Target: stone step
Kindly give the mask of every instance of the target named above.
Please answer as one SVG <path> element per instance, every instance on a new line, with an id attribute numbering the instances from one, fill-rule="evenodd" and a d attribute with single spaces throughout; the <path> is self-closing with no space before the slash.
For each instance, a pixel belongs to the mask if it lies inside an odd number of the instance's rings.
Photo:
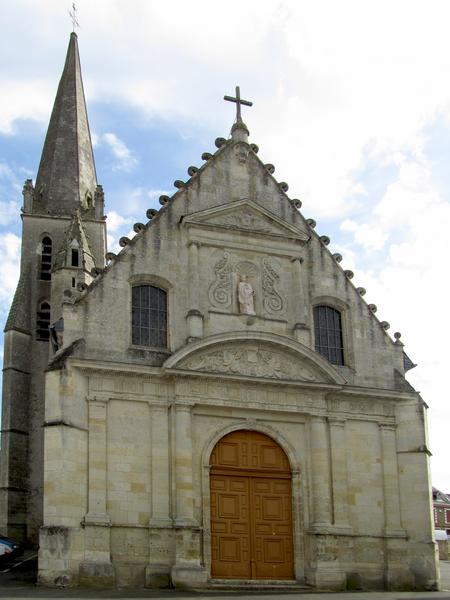
<path id="1" fill-rule="evenodd" d="M 297 592 L 311 592 L 315 589 L 311 587 L 292 580 L 250 580 L 228 579 L 210 579 L 208 582 L 208 588 L 216 590 L 232 590 L 240 591 L 244 590 L 253 591 L 278 591 L 282 592 L 286 591 Z"/>

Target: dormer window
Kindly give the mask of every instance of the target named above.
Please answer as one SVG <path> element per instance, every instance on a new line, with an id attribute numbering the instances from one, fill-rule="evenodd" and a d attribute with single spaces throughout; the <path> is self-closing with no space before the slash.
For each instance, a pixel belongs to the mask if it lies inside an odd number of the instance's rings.
<path id="1" fill-rule="evenodd" d="M 41 254 L 40 277 L 41 280 L 50 281 L 51 279 L 52 255 L 52 241 L 50 237 L 47 236 L 42 239 L 41 246 Z"/>
<path id="2" fill-rule="evenodd" d="M 72 247 L 71 254 L 71 266 L 74 267 L 79 267 L 79 250 L 77 249 L 73 249 Z"/>
<path id="3" fill-rule="evenodd" d="M 77 240 L 73 239 L 70 245 L 70 253 L 67 259 L 68 265 L 68 266 L 75 267 L 79 267 L 80 265 L 80 253 L 79 244 Z"/>

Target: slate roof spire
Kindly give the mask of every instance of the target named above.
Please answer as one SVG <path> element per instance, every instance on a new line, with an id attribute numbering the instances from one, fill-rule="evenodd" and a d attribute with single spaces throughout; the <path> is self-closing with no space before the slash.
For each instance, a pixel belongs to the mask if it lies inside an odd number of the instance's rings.
<path id="1" fill-rule="evenodd" d="M 82 79 L 76 32 L 71 33 L 65 62 L 50 120 L 37 176 L 34 194 L 33 212 L 42 214 L 73 215 L 78 208 L 89 208 L 94 197 L 97 184 L 94 160 Z"/>

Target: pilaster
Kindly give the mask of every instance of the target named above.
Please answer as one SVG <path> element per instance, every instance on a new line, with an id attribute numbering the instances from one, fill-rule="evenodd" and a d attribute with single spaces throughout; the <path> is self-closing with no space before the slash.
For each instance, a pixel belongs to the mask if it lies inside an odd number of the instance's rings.
<path id="1" fill-rule="evenodd" d="M 202 565 L 201 548 L 201 530 L 194 516 L 194 498 L 192 452 L 192 407 L 188 404 L 175 404 L 175 455 L 174 459 L 175 471 L 175 489 L 176 493 L 175 504 L 176 509 L 175 522 L 175 564 L 171 570 L 171 577 L 174 587 L 192 587 L 206 585 L 206 571 Z"/>
<path id="2" fill-rule="evenodd" d="M 345 420 L 334 418 L 328 418 L 330 439 L 331 470 L 333 509 L 333 517 L 334 529 L 339 528 L 342 532 L 351 533 L 351 528 L 349 524 L 348 503 L 348 489 L 345 434 Z"/>
<path id="3" fill-rule="evenodd" d="M 110 546 L 110 518 L 106 510 L 107 468 L 107 401 L 94 398 L 89 400 L 89 427 L 88 450 L 88 511 L 84 518 L 85 532 L 85 548 L 84 561 L 80 564 L 79 573 L 80 585 L 105 586 L 113 585 L 115 580 L 114 570 L 111 563 Z"/>
<path id="4" fill-rule="evenodd" d="M 151 405 L 151 514 L 149 534 L 149 563 L 146 568 L 145 575 L 145 586 L 153 588 L 164 588 L 170 586 L 170 573 L 173 556 L 173 522 L 171 517 L 170 486 L 169 441 L 169 420 L 168 407 L 164 405 Z"/>

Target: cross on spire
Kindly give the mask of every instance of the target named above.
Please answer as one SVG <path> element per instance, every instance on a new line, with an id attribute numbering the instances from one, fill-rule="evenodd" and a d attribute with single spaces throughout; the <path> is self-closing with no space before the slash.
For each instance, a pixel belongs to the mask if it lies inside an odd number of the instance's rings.
<path id="1" fill-rule="evenodd" d="M 241 113 L 241 105 L 250 106 L 254 105 L 251 101 L 243 100 L 241 99 L 240 94 L 240 87 L 236 85 L 236 97 L 227 96 L 227 95 L 224 96 L 224 100 L 230 101 L 236 103 L 236 111 L 237 109 L 236 117 L 237 123 L 242 122 Z"/>
<path id="2" fill-rule="evenodd" d="M 71 19 L 73 28 L 73 32 L 75 32 L 76 27 L 80 28 L 79 21 L 78 23 L 77 16 L 77 9 L 75 3 L 72 3 L 72 10 L 69 10 L 69 15 Z"/>

